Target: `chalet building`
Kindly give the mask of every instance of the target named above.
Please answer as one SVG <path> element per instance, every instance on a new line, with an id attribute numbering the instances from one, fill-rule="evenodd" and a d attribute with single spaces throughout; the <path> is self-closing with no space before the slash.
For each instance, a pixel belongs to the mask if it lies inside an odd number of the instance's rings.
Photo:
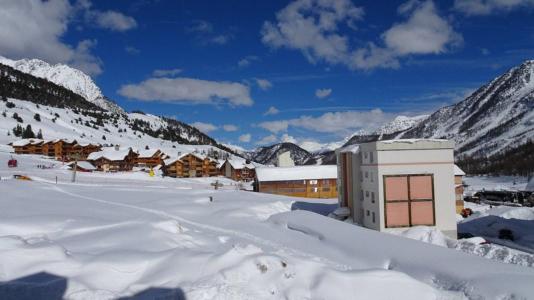
<path id="1" fill-rule="evenodd" d="M 337 198 L 337 167 L 333 165 L 322 165 L 320 166 L 307 166 L 285 167 L 263 167 L 255 169 L 255 174 L 254 190 L 258 192 L 282 195 L 298 197 L 315 198 Z"/>
<path id="2" fill-rule="evenodd" d="M 75 153 L 78 155 L 79 159 L 84 160 L 92 153 L 101 151 L 102 147 L 98 144 L 86 143 L 79 143 L 75 144 L 72 148 L 72 152 L 70 153 Z"/>
<path id="3" fill-rule="evenodd" d="M 162 165 L 163 164 L 163 160 L 168 157 L 161 150 L 157 149 L 152 149 L 148 150 L 138 151 L 138 156 L 135 160 L 135 162 L 136 166 L 143 167 L 147 167 L 152 168 L 158 165 Z"/>
<path id="4" fill-rule="evenodd" d="M 67 161 L 71 160 L 71 157 L 74 152 L 75 154 L 75 146 L 78 142 L 75 140 L 61 139 L 54 141 L 54 157 L 58 160 L 63 161 Z"/>
<path id="5" fill-rule="evenodd" d="M 44 141 L 42 147 L 42 154 L 46 156 L 53 157 L 55 157 L 55 148 L 54 146 L 55 140 L 46 140 L 48 141 Z"/>
<path id="6" fill-rule="evenodd" d="M 169 158 L 164 160 L 163 163 L 163 167 L 162 169 L 164 176 L 174 177 L 177 178 L 184 177 L 184 162 L 180 160 L 181 156 L 176 158 Z"/>
<path id="7" fill-rule="evenodd" d="M 467 175 L 465 173 L 465 172 L 456 165 L 454 165 L 454 176 L 456 203 L 456 212 L 457 214 L 461 214 L 461 213 L 464 208 L 464 202 L 463 195 L 464 193 L 463 176 Z"/>
<path id="8" fill-rule="evenodd" d="M 217 166 L 217 161 L 205 156 L 193 153 L 187 153 L 179 156 L 175 158 L 171 158 L 164 160 L 164 164 L 163 171 L 164 175 L 174 177 L 210 177 L 220 175 Z"/>
<path id="9" fill-rule="evenodd" d="M 236 181 L 243 181 L 247 182 L 249 181 L 253 181 L 255 177 L 255 173 L 256 165 L 249 160 L 233 158 L 231 159 L 226 159 L 219 168 L 221 174 L 226 177 L 232 179 Z"/>
<path id="10" fill-rule="evenodd" d="M 110 147 L 98 152 L 94 152 L 90 154 L 87 159 L 90 163 L 94 165 L 99 171 L 111 172 L 124 171 L 131 171 L 135 164 L 135 160 L 138 154 L 134 152 L 131 148 L 127 148 L 122 150 L 117 146 L 115 147 Z"/>
<path id="11" fill-rule="evenodd" d="M 440 230 L 451 238 L 456 238 L 457 231 L 456 226 L 454 169 L 454 159 L 453 155 L 454 143 L 446 140 L 414 140 L 401 140 L 379 141 L 346 147 L 336 151 L 338 164 L 339 190 L 338 199 L 341 207 L 346 207 L 353 221 L 365 227 L 381 231 L 387 231 L 421 225 L 432 226 Z"/>
<path id="12" fill-rule="evenodd" d="M 16 154 L 42 154 L 43 140 L 39 139 L 23 139 L 10 143 L 10 144 L 13 148 Z"/>

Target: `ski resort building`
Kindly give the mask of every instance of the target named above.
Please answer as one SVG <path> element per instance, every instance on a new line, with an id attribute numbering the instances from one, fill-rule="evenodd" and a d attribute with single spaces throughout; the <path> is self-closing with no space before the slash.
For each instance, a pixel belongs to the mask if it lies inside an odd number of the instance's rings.
<path id="1" fill-rule="evenodd" d="M 86 161 L 79 161 L 77 162 L 71 162 L 67 164 L 68 168 L 71 170 L 73 170 L 76 164 L 76 171 L 81 172 L 92 172 L 98 169 L 96 169 L 92 164 Z"/>
<path id="2" fill-rule="evenodd" d="M 210 177 L 220 175 L 217 166 L 217 161 L 206 156 L 193 153 L 186 153 L 173 158 L 164 159 L 164 165 L 162 169 L 165 176 L 176 177 Z"/>
<path id="3" fill-rule="evenodd" d="M 10 143 L 10 144 L 13 148 L 15 153 L 18 154 L 41 154 L 43 150 L 43 140 L 39 139 L 23 139 Z"/>
<path id="4" fill-rule="evenodd" d="M 162 165 L 163 164 L 163 160 L 168 157 L 161 150 L 157 149 L 150 149 L 148 150 L 137 151 L 139 155 L 135 158 L 135 164 L 138 166 L 143 167 L 147 167 L 152 168 L 158 165 Z"/>
<path id="5" fill-rule="evenodd" d="M 226 159 L 220 168 L 220 173 L 224 176 L 232 179 L 236 181 L 253 181 L 255 177 L 255 173 L 256 165 L 250 161 L 243 159 L 232 158 L 230 159 Z"/>
<path id="6" fill-rule="evenodd" d="M 456 165 L 454 165 L 454 176 L 456 203 L 456 212 L 457 214 L 461 214 L 463 209 L 464 209 L 464 202 L 463 195 L 464 193 L 463 176 L 467 175 L 465 173 L 465 172 Z"/>
<path id="7" fill-rule="evenodd" d="M 256 175 L 254 185 L 254 190 L 258 192 L 282 195 L 298 197 L 315 198 L 333 198 L 337 197 L 337 170 L 336 166 L 330 165 L 322 165 L 318 166 L 275 167 L 268 167 L 256 168 Z"/>
<path id="8" fill-rule="evenodd" d="M 133 151 L 132 148 L 127 148 L 122 150 L 117 146 L 115 147 L 110 147 L 98 152 L 94 152 L 89 155 L 87 159 L 90 163 L 96 167 L 100 171 L 110 172 L 125 171 L 131 171 L 135 164 L 135 160 L 138 154 Z"/>
<path id="9" fill-rule="evenodd" d="M 354 222 L 368 228 L 380 231 L 387 231 L 419 225 L 434 226 L 452 238 L 456 238 L 456 229 L 454 161 L 453 153 L 454 143 L 446 140 L 414 140 L 394 140 L 365 143 L 358 146 L 350 146 L 337 151 L 339 186 L 339 193 L 338 197 L 340 206 L 347 207 Z"/>

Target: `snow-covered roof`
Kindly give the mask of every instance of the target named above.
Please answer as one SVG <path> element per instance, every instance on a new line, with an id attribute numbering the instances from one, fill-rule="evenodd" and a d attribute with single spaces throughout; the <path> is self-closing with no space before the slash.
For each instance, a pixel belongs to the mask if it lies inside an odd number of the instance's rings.
<path id="1" fill-rule="evenodd" d="M 457 176 L 464 176 L 467 174 L 464 171 L 455 164 L 454 165 L 454 175 Z"/>
<path id="2" fill-rule="evenodd" d="M 309 179 L 332 179 L 337 178 L 337 165 L 315 165 L 313 166 L 306 166 L 284 167 L 266 167 L 256 168 L 256 176 L 259 182 L 272 181 L 302 180 Z"/>
<path id="3" fill-rule="evenodd" d="M 117 150 L 113 147 L 109 147 L 97 152 L 90 153 L 87 159 L 90 160 L 96 160 L 102 158 L 103 158 L 107 159 L 111 161 L 115 161 L 124 160 L 126 156 L 130 153 L 131 149 L 132 148 L 128 148 L 121 150 Z"/>
<path id="4" fill-rule="evenodd" d="M 35 145 L 43 142 L 43 140 L 39 139 L 23 139 L 16 141 L 12 143 L 12 146 L 25 146 L 31 144 Z"/>
<path id="5" fill-rule="evenodd" d="M 169 165 L 175 163 L 177 161 L 181 161 L 181 158 L 186 155 L 181 155 L 183 156 L 176 157 L 172 157 L 168 158 L 163 161 L 165 165 Z"/>
<path id="6" fill-rule="evenodd" d="M 243 159 L 234 158 L 230 159 L 227 159 L 227 160 L 234 169 L 242 169 L 246 167 L 246 168 L 251 169 L 255 169 L 256 167 L 256 165 L 255 164 L 251 162 L 247 163 L 247 160 Z"/>
<path id="7" fill-rule="evenodd" d="M 96 166 L 95 168 L 90 162 L 86 161 L 78 161 L 77 164 L 78 167 L 87 170 L 96 170 Z M 67 164 L 71 167 L 74 165 L 74 162 L 71 162 Z"/>
<path id="8" fill-rule="evenodd" d="M 139 158 L 150 158 L 154 156 L 160 150 L 156 148 L 152 149 L 139 151 L 138 150 Z"/>
<path id="9" fill-rule="evenodd" d="M 438 149 L 454 149 L 454 142 L 449 140 L 443 139 L 395 139 L 393 140 L 385 140 L 374 142 L 376 145 L 376 150 L 409 150 Z"/>
<path id="10" fill-rule="evenodd" d="M 352 153 L 356 154 L 359 153 L 360 149 L 359 144 L 351 144 L 353 145 L 348 145 L 337 150 L 337 152 L 342 153 Z"/>

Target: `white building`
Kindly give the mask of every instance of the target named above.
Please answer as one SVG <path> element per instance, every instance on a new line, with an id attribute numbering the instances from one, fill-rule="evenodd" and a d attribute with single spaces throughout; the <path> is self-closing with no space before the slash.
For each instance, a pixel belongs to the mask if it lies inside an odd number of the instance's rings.
<path id="1" fill-rule="evenodd" d="M 457 231 L 456 226 L 453 142 L 445 140 L 399 140 L 379 141 L 341 149 L 337 151 L 338 171 L 338 199 L 342 207 L 348 207 L 351 216 L 354 221 L 368 228 L 383 231 L 393 230 L 399 228 L 421 225 L 434 226 L 452 238 L 456 238 Z"/>

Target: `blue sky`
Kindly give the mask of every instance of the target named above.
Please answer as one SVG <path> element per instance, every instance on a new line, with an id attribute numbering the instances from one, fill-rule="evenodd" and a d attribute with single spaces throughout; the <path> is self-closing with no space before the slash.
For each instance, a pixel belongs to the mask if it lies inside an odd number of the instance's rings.
<path id="1" fill-rule="evenodd" d="M 425 114 L 460 100 L 476 88 L 525 60 L 534 58 L 534 0 L 373 1 L 323 0 L 269 1 L 193 1 L 149 0 L 126 1 L 6 0 L 0 22 L 0 54 L 10 58 L 37 57 L 53 63 L 66 63 L 90 73 L 104 93 L 128 110 L 140 109 L 153 114 L 170 116 L 197 126 L 220 141 L 249 148 L 281 141 L 291 141 L 311 147 L 319 143 L 335 142 L 359 130 L 372 130 L 400 114 L 411 115 Z"/>

